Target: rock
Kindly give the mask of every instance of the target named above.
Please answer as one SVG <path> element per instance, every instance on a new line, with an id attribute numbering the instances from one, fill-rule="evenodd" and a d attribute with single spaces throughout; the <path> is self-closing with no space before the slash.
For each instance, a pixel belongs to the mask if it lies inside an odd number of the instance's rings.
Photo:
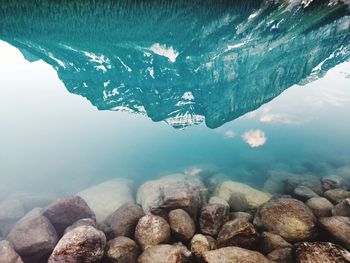
<path id="1" fill-rule="evenodd" d="M 232 192 L 230 195 L 228 202 L 229 205 L 232 211 L 238 212 L 242 212 L 248 210 L 249 206 L 246 198 L 244 194 L 239 192 Z"/>
<path id="2" fill-rule="evenodd" d="M 345 199 L 336 205 L 332 210 L 332 215 L 337 216 L 343 216 L 350 217 L 350 198 L 346 198 L 348 199 Z"/>
<path id="3" fill-rule="evenodd" d="M 178 239 L 182 241 L 186 241 L 191 239 L 195 233 L 196 229 L 195 223 L 194 222 L 187 212 L 181 209 L 176 209 L 169 212 L 169 222 L 171 230 L 174 236 Z"/>
<path id="4" fill-rule="evenodd" d="M 273 194 L 285 194 L 286 192 L 287 183 L 287 179 L 292 176 L 298 176 L 295 174 L 290 173 L 283 171 L 279 171 L 273 170 L 268 172 L 269 176 L 267 180 L 265 182 L 263 187 L 263 191 Z"/>
<path id="5" fill-rule="evenodd" d="M 329 200 L 334 204 L 336 204 L 347 198 L 350 198 L 350 192 L 342 189 L 332 189 L 324 192 L 324 197 L 325 197 Z"/>
<path id="6" fill-rule="evenodd" d="M 298 185 L 294 190 L 294 192 L 293 192 L 295 197 L 300 200 L 305 201 L 311 198 L 316 197 L 320 197 L 314 191 L 307 187 L 302 185 Z"/>
<path id="7" fill-rule="evenodd" d="M 221 198 L 216 196 L 212 196 L 209 200 L 208 203 L 211 204 L 221 204 L 226 206 L 230 208 L 229 204 L 228 203 L 228 202 Z"/>
<path id="8" fill-rule="evenodd" d="M 319 224 L 320 228 L 321 228 L 327 232 L 327 234 L 342 244 L 345 248 L 349 250 L 350 248 L 350 218 L 346 217 L 338 216 L 334 216 L 332 217 L 327 217 L 319 218 Z"/>
<path id="9" fill-rule="evenodd" d="M 268 254 L 275 250 L 283 248 L 288 248 L 292 246 L 291 244 L 284 240 L 281 236 L 268 232 L 263 232 L 261 235 L 261 239 L 260 244 L 261 242 L 260 248 L 261 252 L 265 253 L 263 254 Z"/>
<path id="10" fill-rule="evenodd" d="M 264 263 L 274 263 L 262 255 L 260 252 L 249 250 L 243 248 L 237 247 L 224 247 L 226 248 L 222 248 L 215 250 L 208 251 L 203 253 L 203 256 L 204 262 L 209 263 L 251 263 L 255 262 Z"/>
<path id="11" fill-rule="evenodd" d="M 168 242 L 170 238 L 171 230 L 170 232 L 170 227 L 166 220 L 161 217 L 150 214 L 142 217 L 139 221 L 136 227 L 135 234 L 135 238 L 140 245 L 143 250 L 150 246 L 152 246 Z"/>
<path id="12" fill-rule="evenodd" d="M 24 216 L 26 212 L 22 202 L 16 198 L 12 197 L 11 197 L 4 199 L 0 204 L 0 229 L 3 234 L 6 235 L 10 232 L 11 229 L 18 220 Z"/>
<path id="13" fill-rule="evenodd" d="M 267 255 L 266 257 L 272 261 L 274 262 L 283 263 L 291 263 L 295 262 L 293 257 L 292 248 L 280 248 L 275 250 L 274 250 Z"/>
<path id="14" fill-rule="evenodd" d="M 132 191 L 132 182 L 129 180 L 120 178 L 104 182 L 100 184 L 93 186 L 78 193 L 77 195 L 83 198 L 91 209 L 95 213 L 97 222 L 100 223 L 104 222 L 104 220 L 126 202 L 134 202 Z"/>
<path id="15" fill-rule="evenodd" d="M 95 228 L 97 228 L 97 225 L 95 220 L 91 218 L 83 218 L 85 219 L 81 219 L 77 221 L 73 224 L 65 229 L 64 234 L 65 234 L 70 231 L 77 227 L 84 226 L 91 226 Z"/>
<path id="16" fill-rule="evenodd" d="M 248 205 L 248 209 L 254 209 L 266 202 L 270 199 L 271 195 L 255 189 L 247 185 L 240 183 L 232 181 L 226 181 L 219 185 L 215 191 L 215 195 L 220 197 L 227 201 L 229 201 L 230 197 L 233 192 L 238 193 L 240 193 L 244 195 L 247 201 Z"/>
<path id="17" fill-rule="evenodd" d="M 240 219 L 242 221 L 252 222 L 253 221 L 253 217 L 250 213 L 244 212 L 231 212 L 229 215 L 229 220 Z"/>
<path id="18" fill-rule="evenodd" d="M 199 221 L 199 224 L 201 232 L 212 236 L 216 236 L 218 233 L 222 225 L 229 220 L 229 209 L 227 206 L 220 204 L 208 204 L 204 206 L 203 206 L 201 210 Z"/>
<path id="19" fill-rule="evenodd" d="M 143 210 L 140 206 L 136 204 L 131 202 L 127 202 L 116 210 L 116 211 L 105 220 L 106 224 L 110 226 L 113 232 L 114 237 L 121 236 L 134 237 L 135 228 L 140 218 L 145 215 Z"/>
<path id="20" fill-rule="evenodd" d="M 82 263 L 80 262 L 89 263 L 96 263 L 100 261 L 103 256 L 106 243 L 106 238 L 102 231 L 100 231 L 91 226 L 85 225 L 74 228 L 65 234 L 60 240 L 49 258 L 48 263 Z"/>
<path id="21" fill-rule="evenodd" d="M 269 200 L 271 201 L 264 204 L 258 209 L 254 219 L 254 224 L 258 227 L 279 235 L 289 242 L 295 242 L 305 240 L 313 237 L 316 231 L 316 219 L 312 212 L 305 204 L 298 200 L 284 197 L 280 197 Z"/>
<path id="22" fill-rule="evenodd" d="M 106 250 L 105 254 L 105 258 L 108 262 L 113 263 L 136 263 L 139 252 L 139 249 L 135 241 L 127 237 L 120 236 L 118 237 L 113 239 L 107 242 Z"/>
<path id="23" fill-rule="evenodd" d="M 89 207 L 85 201 L 79 196 L 69 196 L 63 197 L 58 199 L 51 204 L 43 211 L 43 215 L 47 217 L 55 228 L 58 235 L 61 236 L 66 228 L 74 223 L 80 219 L 87 218 L 91 218 L 95 219 L 95 215 L 93 211 Z"/>
<path id="24" fill-rule="evenodd" d="M 218 246 L 221 247 L 233 246 L 237 246 L 245 248 L 254 248 L 259 240 L 259 234 L 251 223 L 237 219 L 230 221 L 226 222 L 222 227 L 218 235 L 217 242 L 218 240 Z"/>
<path id="25" fill-rule="evenodd" d="M 13 247 L 8 241 L 4 240 L 0 241 L 0 263 L 23 263 L 22 259 L 20 257 L 16 252 Z"/>
<path id="26" fill-rule="evenodd" d="M 200 178 L 196 176 L 190 176 L 182 174 L 175 174 L 159 178 L 161 179 L 146 182 L 138 189 L 137 196 L 137 203 L 141 204 L 142 207 L 146 213 L 151 211 L 153 214 L 157 214 L 159 215 L 164 214 L 164 210 L 168 211 L 179 208 L 185 210 L 192 218 L 196 220 L 202 203 L 206 203 L 207 191 Z"/>
<path id="27" fill-rule="evenodd" d="M 184 263 L 188 262 L 191 255 L 191 254 L 187 249 L 186 247 L 180 244 L 172 245 L 165 244 L 161 245 L 158 245 L 147 248 L 140 256 L 138 259 L 138 263 Z"/>
<path id="28" fill-rule="evenodd" d="M 317 194 L 322 195 L 323 194 L 323 190 L 320 179 L 319 177 L 310 175 L 300 175 L 298 176 L 291 176 L 287 178 L 287 185 L 286 189 L 288 193 L 292 194 L 293 193 L 295 188 L 299 186 L 303 186 L 307 187 Z"/>
<path id="29" fill-rule="evenodd" d="M 312 197 L 314 198 L 310 198 L 306 203 L 306 204 L 312 211 L 316 217 L 324 217 L 331 216 L 333 205 L 332 203 L 325 198 L 323 197 Z"/>
<path id="30" fill-rule="evenodd" d="M 209 177 L 205 180 L 205 184 L 207 188 L 209 193 L 212 194 L 219 185 L 226 181 L 230 181 L 230 179 L 226 174 L 222 173 L 215 173 L 215 174 Z"/>
<path id="31" fill-rule="evenodd" d="M 56 232 L 54 228 L 48 219 L 44 216 L 42 216 L 40 209 L 33 209 L 20 220 L 16 224 L 12 229 L 8 235 L 8 239 L 13 245 L 18 254 L 21 256 L 24 262 L 38 262 L 44 258 L 49 256 L 58 241 L 58 237 Z"/>
<path id="32" fill-rule="evenodd" d="M 335 189 L 339 189 L 348 190 L 349 188 L 349 182 L 345 180 L 342 176 L 335 175 L 332 175 L 324 177 L 320 180 L 322 181 L 322 185 L 325 190 Z"/>
<path id="33" fill-rule="evenodd" d="M 308 242 L 304 242 L 297 245 L 295 253 L 297 262 L 302 263 L 321 263 L 325 262 L 330 263 L 346 263 L 350 262 L 350 254 L 348 251 L 341 247 L 332 243 L 326 242 L 313 242 L 315 243 Z"/>
<path id="34" fill-rule="evenodd" d="M 198 258 L 201 258 L 204 252 L 212 250 L 217 249 L 217 243 L 215 239 L 210 236 L 201 234 L 198 234 L 194 235 L 191 241 L 191 250 L 192 254 Z"/>

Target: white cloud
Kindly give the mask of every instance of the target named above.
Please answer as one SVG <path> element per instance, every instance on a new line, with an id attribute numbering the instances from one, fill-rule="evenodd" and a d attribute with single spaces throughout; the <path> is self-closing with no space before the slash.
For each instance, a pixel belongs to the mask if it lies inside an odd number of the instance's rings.
<path id="1" fill-rule="evenodd" d="M 267 123 L 279 123 L 291 125 L 297 125 L 302 123 L 301 121 L 296 119 L 292 119 L 290 115 L 289 117 L 288 114 L 282 113 L 272 113 L 270 107 L 266 106 L 263 108 L 262 108 L 259 119 L 260 122 Z"/>
<path id="2" fill-rule="evenodd" d="M 242 139 L 253 148 L 259 147 L 264 145 L 266 143 L 267 139 L 264 132 L 261 130 L 258 129 L 254 130 L 250 130 L 246 132 L 242 135 Z"/>
<path id="3" fill-rule="evenodd" d="M 175 62 L 177 57 L 180 54 L 172 47 L 168 47 L 164 45 L 160 45 L 159 43 L 154 43 L 149 49 L 149 50 L 158 55 L 166 57 L 172 62 Z"/>
<path id="4" fill-rule="evenodd" d="M 231 138 L 229 139 L 236 137 L 236 133 L 232 130 L 227 130 L 224 134 L 224 136 L 227 138 Z"/>

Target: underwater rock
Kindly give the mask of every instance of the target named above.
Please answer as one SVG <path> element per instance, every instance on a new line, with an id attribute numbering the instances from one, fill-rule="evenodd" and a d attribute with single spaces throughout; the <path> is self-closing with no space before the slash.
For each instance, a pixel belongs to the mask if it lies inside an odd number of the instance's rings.
<path id="1" fill-rule="evenodd" d="M 346 217 L 338 216 L 334 216 L 330 217 L 327 217 L 319 218 L 319 224 L 320 228 L 321 228 L 327 232 L 327 234 L 343 245 L 346 249 L 350 250 L 350 218 Z"/>
<path id="2" fill-rule="evenodd" d="M 348 199 L 345 199 L 336 205 L 332 210 L 332 215 L 335 216 L 343 216 L 350 217 L 350 198 L 346 198 Z"/>
<path id="3" fill-rule="evenodd" d="M 105 251 L 105 259 L 110 263 L 136 263 L 139 252 L 139 249 L 135 241 L 127 237 L 119 236 L 107 242 L 107 243 Z"/>
<path id="4" fill-rule="evenodd" d="M 294 193 L 294 189 L 298 187 L 299 186 L 303 186 L 307 187 L 316 193 L 316 194 L 321 195 L 323 194 L 323 190 L 320 179 L 319 177 L 311 175 L 299 175 L 297 176 L 291 176 L 287 178 L 287 182 L 286 189 L 288 193 L 292 194 Z"/>
<path id="5" fill-rule="evenodd" d="M 229 220 L 229 209 L 230 208 L 225 205 L 219 204 L 207 204 L 202 207 L 199 220 L 199 224 L 201 232 L 212 236 L 216 236 L 219 232 L 219 231 L 223 224 Z"/>
<path id="6" fill-rule="evenodd" d="M 228 202 L 221 198 L 216 196 L 212 196 L 212 198 L 211 196 L 208 202 L 208 204 L 221 204 L 227 206 L 230 210 L 230 206 Z"/>
<path id="7" fill-rule="evenodd" d="M 289 242 L 295 242 L 305 240 L 313 237 L 316 232 L 316 219 L 312 212 L 305 204 L 298 200 L 290 198 L 280 197 L 272 199 L 258 208 L 257 212 L 254 219 L 254 223 L 258 228 L 262 228 L 268 231 L 279 235 Z"/>
<path id="8" fill-rule="evenodd" d="M 93 226 L 91 227 L 97 228 L 97 225 L 95 220 L 91 218 L 85 218 L 81 219 L 77 221 L 73 224 L 65 229 L 64 234 L 65 234 L 70 231 L 77 227 L 84 226 Z"/>
<path id="9" fill-rule="evenodd" d="M 184 210 L 191 215 L 192 219 L 196 219 L 202 203 L 206 202 L 207 195 L 207 191 L 200 178 L 196 176 L 190 176 L 182 174 L 175 174 L 163 177 L 157 180 L 149 181 L 145 183 L 138 189 L 137 196 L 137 203 L 141 204 L 142 207 L 146 213 L 150 211 L 155 214 L 162 214 L 162 210 L 168 211 L 179 208 Z"/>
<path id="10" fill-rule="evenodd" d="M 279 249 L 284 248 L 288 248 L 292 246 L 291 244 L 284 240 L 281 236 L 268 232 L 264 232 L 261 234 L 260 245 L 260 249 L 264 254 L 268 254 L 273 251 Z"/>
<path id="11" fill-rule="evenodd" d="M 302 185 L 298 185 L 294 190 L 293 193 L 296 198 L 300 200 L 305 201 L 311 198 L 316 197 L 320 197 L 314 191 L 307 187 Z"/>
<path id="12" fill-rule="evenodd" d="M 329 200 L 334 204 L 336 204 L 347 198 L 350 198 L 350 192 L 342 189 L 332 189 L 324 192 L 324 197 L 325 197 Z"/>
<path id="13" fill-rule="evenodd" d="M 140 218 L 144 216 L 145 214 L 142 208 L 138 205 L 132 202 L 127 202 L 116 210 L 115 212 L 106 218 L 105 223 L 110 226 L 113 233 L 114 237 L 120 236 L 124 236 L 129 237 L 133 239 L 136 226 Z"/>
<path id="14" fill-rule="evenodd" d="M 205 263 L 219 263 L 217 262 L 224 263 L 250 263 L 254 262 L 265 263 L 274 263 L 265 257 L 265 256 L 258 252 L 238 247 L 224 247 L 226 248 L 222 248 L 215 250 L 208 251 L 203 253 L 203 258 Z"/>
<path id="15" fill-rule="evenodd" d="M 171 233 L 170 227 L 167 221 L 161 217 L 149 214 L 142 217 L 139 221 L 136 227 L 135 234 L 135 238 L 143 250 L 150 246 L 167 243 L 169 241 Z"/>
<path id="16" fill-rule="evenodd" d="M 186 241 L 191 239 L 195 233 L 196 229 L 195 223 L 192 218 L 191 218 L 187 212 L 181 209 L 176 209 L 169 212 L 169 223 L 172 233 L 175 237 L 181 241 Z"/>
<path id="17" fill-rule="evenodd" d="M 194 235 L 191 241 L 191 252 L 195 257 L 200 258 L 202 257 L 202 255 L 204 252 L 212 250 L 217 249 L 217 241 L 212 237 L 208 235 L 199 234 L 195 234 L 197 235 Z"/>
<path id="18" fill-rule="evenodd" d="M 263 191 L 266 192 L 273 194 L 285 194 L 286 192 L 287 183 L 287 179 L 292 176 L 298 176 L 295 174 L 289 173 L 284 171 L 274 170 L 268 172 L 269 176 L 267 180 L 265 182 L 263 187 Z"/>
<path id="19" fill-rule="evenodd" d="M 349 188 L 349 182 L 345 180 L 342 176 L 336 175 L 332 175 L 324 177 L 320 180 L 322 181 L 322 185 L 325 190 L 335 189 L 339 189 L 348 190 Z"/>
<path id="20" fill-rule="evenodd" d="M 260 236 L 253 225 L 251 223 L 237 219 L 230 221 L 226 222 L 222 227 L 218 235 L 217 239 L 219 247 L 236 246 L 247 248 L 251 248 L 255 247 L 258 241 Z"/>
<path id="21" fill-rule="evenodd" d="M 232 192 L 228 201 L 231 211 L 238 212 L 242 212 L 248 210 L 249 206 L 246 198 L 244 194 L 239 192 Z"/>
<path id="22" fill-rule="evenodd" d="M 51 204 L 45 209 L 43 211 L 43 215 L 49 219 L 51 223 L 55 228 L 58 235 L 61 236 L 66 228 L 74 223 L 80 219 L 87 218 L 91 218 L 95 219 L 95 215 L 94 213 L 87 204 L 81 197 L 77 196 L 68 196 L 66 197 L 62 197 L 58 199 Z"/>
<path id="23" fill-rule="evenodd" d="M 220 197 L 227 201 L 229 201 L 230 198 L 232 193 L 239 193 L 243 194 L 247 201 L 249 210 L 250 209 L 254 209 L 258 207 L 260 205 L 268 201 L 271 197 L 271 195 L 267 193 L 257 190 L 245 184 L 233 181 L 225 181 L 217 187 L 215 191 L 215 195 Z"/>
<path id="24" fill-rule="evenodd" d="M 83 198 L 91 209 L 95 213 L 97 222 L 101 223 L 111 214 L 126 202 L 134 202 L 132 191 L 132 182 L 129 180 L 120 178 L 118 179 L 113 179 L 91 187 L 84 190 L 78 193 L 77 195 Z"/>
<path id="25" fill-rule="evenodd" d="M 245 212 L 231 212 L 229 215 L 229 220 L 231 220 L 238 219 L 242 221 L 251 222 L 253 221 L 253 217 L 252 214 Z"/>
<path id="26" fill-rule="evenodd" d="M 334 206 L 329 200 L 323 197 L 314 197 L 307 200 L 306 204 L 312 211 L 316 217 L 324 217 L 331 216 L 332 214 L 332 210 Z"/>
<path id="27" fill-rule="evenodd" d="M 53 250 L 58 240 L 57 234 L 53 226 L 47 218 L 41 214 L 41 209 L 34 209 L 28 213 L 19 221 L 16 224 L 10 232 L 7 238 L 13 245 L 16 251 L 22 258 L 24 262 L 39 262 L 43 258 L 48 257 Z"/>
<path id="28" fill-rule="evenodd" d="M 205 184 L 207 188 L 209 193 L 212 195 L 216 188 L 224 182 L 226 181 L 230 181 L 230 177 L 223 173 L 215 173 L 215 174 L 211 176 L 205 180 Z"/>
<path id="29" fill-rule="evenodd" d="M 0 241 L 0 263 L 23 263 L 22 259 L 21 258 L 16 252 L 10 242 L 6 241 L 7 240 L 4 240 Z"/>
<path id="30" fill-rule="evenodd" d="M 77 227 L 66 233 L 59 241 L 53 251 L 47 263 L 82 263 L 80 262 L 89 263 L 96 263 L 100 261 L 104 254 L 104 250 L 106 243 L 106 238 L 103 232 L 98 230 L 91 226 L 86 225 Z"/>
<path id="31" fill-rule="evenodd" d="M 184 263 L 188 262 L 191 256 L 191 252 L 184 246 L 180 243 L 172 245 L 165 244 L 161 245 L 156 245 L 148 248 L 142 253 L 138 259 L 137 263 Z"/>
<path id="32" fill-rule="evenodd" d="M 16 198 L 10 197 L 1 202 L 0 205 L 0 231 L 5 235 L 7 235 L 16 222 L 25 215 L 25 210 L 22 202 Z"/>
<path id="33" fill-rule="evenodd" d="M 283 263 L 291 263 L 295 262 L 293 256 L 292 248 L 280 248 L 275 250 L 274 250 L 267 255 L 266 256 L 266 257 L 274 262 Z"/>
<path id="34" fill-rule="evenodd" d="M 350 253 L 342 247 L 332 243 L 326 242 L 304 242 L 297 245 L 295 252 L 296 256 L 297 263 L 325 263 L 323 262 L 332 263 L 346 263 L 350 262 Z"/>

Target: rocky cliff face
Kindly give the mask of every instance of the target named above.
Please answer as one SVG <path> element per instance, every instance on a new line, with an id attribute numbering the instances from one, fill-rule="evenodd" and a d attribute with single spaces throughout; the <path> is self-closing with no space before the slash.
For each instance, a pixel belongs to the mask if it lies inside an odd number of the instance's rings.
<path id="1" fill-rule="evenodd" d="M 125 1 L 64 1 L 60 4 L 46 0 L 36 1 L 36 6 L 19 1 L 3 1 L 0 5 L 0 38 L 16 46 L 30 62 L 40 58 L 54 67 L 69 92 L 85 97 L 100 110 L 121 110 L 144 114 L 154 121 L 165 121 L 176 128 L 182 128 L 205 121 L 208 127 L 215 128 L 248 112 L 273 99 L 286 89 L 295 84 L 303 84 L 321 77 L 333 66 L 350 59 L 350 11 L 348 5 L 341 1 L 227 1 Z"/>

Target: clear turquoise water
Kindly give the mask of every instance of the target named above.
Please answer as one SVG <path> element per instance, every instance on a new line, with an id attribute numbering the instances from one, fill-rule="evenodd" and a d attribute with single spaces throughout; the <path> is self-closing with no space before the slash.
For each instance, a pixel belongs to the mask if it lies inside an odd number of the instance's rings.
<path id="1" fill-rule="evenodd" d="M 182 0 L 155 5 L 122 1 L 119 7 L 107 2 L 88 8 L 89 4 L 49 6 L 47 1 L 39 1 L 39 8 L 31 10 L 23 3 L 10 2 L 0 5 L 0 183 L 16 191 L 53 192 L 59 194 L 73 193 L 89 185 L 115 177 L 133 178 L 136 184 L 166 174 L 185 171 L 191 173 L 198 169 L 222 172 L 237 180 L 260 188 L 273 170 L 279 170 L 302 174 L 309 173 L 321 176 L 334 173 L 340 169 L 350 169 L 350 61 L 350 24 L 349 9 L 343 4 L 328 6 L 321 3 L 298 9 L 285 4 L 268 4 L 258 1 L 241 4 L 234 2 L 185 4 Z"/>

